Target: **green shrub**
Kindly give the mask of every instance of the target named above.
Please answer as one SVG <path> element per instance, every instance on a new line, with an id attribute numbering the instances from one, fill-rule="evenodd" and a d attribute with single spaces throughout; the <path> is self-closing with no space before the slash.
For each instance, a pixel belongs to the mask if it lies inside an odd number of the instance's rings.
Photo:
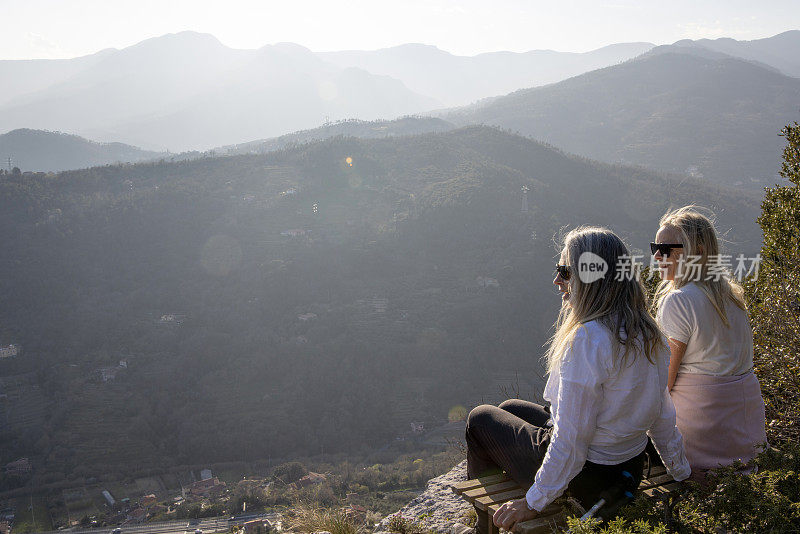
<path id="1" fill-rule="evenodd" d="M 800 446 L 787 443 L 782 451 L 769 450 L 759 455 L 755 462 L 758 467 L 758 473 L 743 475 L 737 472 L 737 465 L 715 470 L 710 487 L 695 487 L 678 507 L 681 521 L 697 529 L 710 532 L 720 528 L 742 532 L 800 532 Z"/>
<path id="2" fill-rule="evenodd" d="M 273 478 L 281 481 L 287 484 L 297 481 L 308 473 L 308 471 L 302 463 L 295 461 L 282 464 L 275 467 L 272 473 Z"/>
<path id="3" fill-rule="evenodd" d="M 773 449 L 761 453 L 754 461 L 758 468 L 758 473 L 742 474 L 740 464 L 713 471 L 709 476 L 707 486 L 690 483 L 677 494 L 673 502 L 654 501 L 641 496 L 632 504 L 622 509 L 617 519 L 624 522 L 609 523 L 604 531 L 597 525 L 580 526 L 585 530 L 573 530 L 573 532 L 611 532 L 615 533 L 640 532 L 659 532 L 714 533 L 723 531 L 769 533 L 800 532 L 800 445 L 787 445 L 780 451 Z"/>
<path id="4" fill-rule="evenodd" d="M 768 188 L 762 203 L 762 213 L 758 220 L 763 232 L 762 262 L 757 276 L 745 285 L 754 337 L 754 355 L 755 365 L 767 409 L 768 436 L 772 442 L 779 443 L 800 438 L 800 125 L 796 123 L 785 127 L 781 133 L 788 141 L 784 150 L 781 176 L 789 180 L 790 185 Z"/>
<path id="5" fill-rule="evenodd" d="M 630 522 L 623 518 L 616 518 L 603 527 L 600 520 L 594 518 L 582 521 L 575 517 L 571 517 L 567 519 L 567 525 L 568 529 L 571 534 L 593 534 L 597 533 L 612 534 L 665 534 L 667 530 L 663 524 L 659 524 L 652 526 L 647 520 L 635 520 Z"/>

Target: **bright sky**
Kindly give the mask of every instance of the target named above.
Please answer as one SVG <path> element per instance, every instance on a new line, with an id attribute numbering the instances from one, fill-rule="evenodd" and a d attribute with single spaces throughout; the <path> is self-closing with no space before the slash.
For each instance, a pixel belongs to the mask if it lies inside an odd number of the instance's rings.
<path id="1" fill-rule="evenodd" d="M 316 51 L 382 48 L 410 42 L 428 43 L 460 56 L 498 50 L 521 51 L 540 49 L 582 52 L 619 42 L 646 41 L 661 45 L 683 39 L 730 37 L 741 40 L 764 38 L 791 29 L 800 29 L 800 4 L 795 0 L 669 0 L 565 0 L 559 1 L 513 0 L 281 0 L 0 0 L 0 59 L 65 58 L 89 54 L 105 48 L 123 48 L 152 37 L 187 30 L 214 34 L 223 44 L 235 48 L 255 48 L 278 42 L 295 42 Z"/>

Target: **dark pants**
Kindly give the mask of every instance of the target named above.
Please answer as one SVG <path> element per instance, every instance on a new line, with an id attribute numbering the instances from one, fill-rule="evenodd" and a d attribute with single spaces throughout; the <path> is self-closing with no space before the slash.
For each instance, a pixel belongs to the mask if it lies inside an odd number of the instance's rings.
<path id="1" fill-rule="evenodd" d="M 472 410 L 468 416 L 466 430 L 467 456 L 467 475 L 471 479 L 503 470 L 523 488 L 530 487 L 543 460 L 550 442 L 552 427 L 546 426 L 550 416 L 548 409 L 537 404 L 517 399 L 509 399 L 498 406 L 482 405 Z M 644 459 L 643 453 L 619 465 L 603 465 L 586 462 L 582 470 L 568 485 L 569 492 L 588 510 L 599 498 L 599 494 L 622 479 L 622 471 L 631 472 L 637 485 L 641 479 Z M 487 516 L 479 512 L 476 528 L 479 534 L 488 532 Z"/>

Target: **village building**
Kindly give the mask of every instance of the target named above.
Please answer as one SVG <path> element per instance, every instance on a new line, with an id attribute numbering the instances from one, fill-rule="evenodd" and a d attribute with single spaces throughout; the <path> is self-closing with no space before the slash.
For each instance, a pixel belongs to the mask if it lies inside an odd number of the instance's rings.
<path id="1" fill-rule="evenodd" d="M 304 236 L 307 234 L 306 230 L 300 229 L 290 229 L 288 230 L 282 231 L 280 235 L 286 237 L 299 237 Z"/>
<path id="2" fill-rule="evenodd" d="M 166 314 L 162 314 L 159 319 L 159 323 L 166 325 L 179 325 L 183 323 L 187 316 L 183 314 L 173 313 L 168 313 Z"/>
<path id="3" fill-rule="evenodd" d="M 485 288 L 489 287 L 499 287 L 500 285 L 497 279 L 483 276 L 477 276 L 476 279 L 476 286 Z"/>
<path id="4" fill-rule="evenodd" d="M 190 485 L 188 492 L 190 495 L 206 497 L 210 495 L 218 494 L 224 490 L 226 486 L 225 482 L 222 482 L 216 477 L 211 478 L 195 482 Z"/>
<path id="5" fill-rule="evenodd" d="M 266 534 L 272 531 L 273 527 L 269 520 L 265 519 L 253 519 L 255 520 L 248 521 L 243 524 L 245 534 Z"/>
<path id="6" fill-rule="evenodd" d="M 133 509 L 128 513 L 128 517 L 133 521 L 138 522 L 142 522 L 147 516 L 147 511 L 140 507 L 138 507 Z"/>
<path id="7" fill-rule="evenodd" d="M 116 505 L 116 501 L 113 496 L 112 496 L 108 490 L 103 490 L 102 493 L 103 496 L 106 500 L 109 506 L 113 507 Z"/>
<path id="8" fill-rule="evenodd" d="M 0 358 L 12 358 L 17 356 L 21 354 L 22 349 L 20 345 L 14 344 L 9 345 L 0 347 Z"/>
<path id="9" fill-rule="evenodd" d="M 30 473 L 32 469 L 31 465 L 28 458 L 21 458 L 17 460 L 6 464 L 4 468 L 4 472 L 8 475 L 24 475 Z"/>
<path id="10" fill-rule="evenodd" d="M 108 382 L 115 379 L 116 375 L 120 368 L 118 367 L 110 367 L 104 368 L 99 369 L 100 377 L 103 382 Z"/>

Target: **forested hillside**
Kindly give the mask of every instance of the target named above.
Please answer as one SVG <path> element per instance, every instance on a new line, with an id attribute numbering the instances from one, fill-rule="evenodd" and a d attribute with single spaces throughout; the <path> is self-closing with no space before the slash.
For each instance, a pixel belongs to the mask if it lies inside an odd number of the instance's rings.
<path id="1" fill-rule="evenodd" d="M 522 90 L 444 114 L 443 118 L 457 124 L 488 124 L 510 129 L 574 153 L 604 161 L 632 163 L 655 169 L 700 177 L 716 182 L 759 190 L 776 183 L 782 144 L 777 134 L 787 117 L 797 116 L 800 99 L 800 80 L 786 76 L 771 68 L 714 52 L 676 47 L 660 47 L 646 55 L 622 64 L 590 72 L 549 86 Z"/>
<path id="2" fill-rule="evenodd" d="M 14 165 L 25 171 L 58 171 L 83 168 L 112 163 L 134 162 L 157 158 L 167 154 L 142 150 L 136 147 L 120 143 L 98 143 L 77 136 L 54 132 L 26 129 L 19 129 L 0 135 L 0 155 L 6 158 L 11 158 Z"/>
<path id="3" fill-rule="evenodd" d="M 438 118 L 421 116 L 408 116 L 392 120 L 384 120 L 366 121 L 354 119 L 335 121 L 316 128 L 289 133 L 278 137 L 219 147 L 214 151 L 227 155 L 270 152 L 299 144 L 323 140 L 332 137 L 340 136 L 364 138 L 377 138 L 406 135 L 414 135 L 424 133 L 442 132 L 456 128 L 453 124 Z"/>
<path id="4" fill-rule="evenodd" d="M 46 470 L 47 480 L 176 464 L 250 459 L 379 446 L 407 432 L 412 420 L 434 425 L 446 422 L 450 409 L 494 398 L 517 372 L 522 394 L 531 395 L 543 376 L 539 358 L 560 301 L 552 285 L 554 233 L 581 224 L 608 224 L 641 252 L 655 233 L 658 218 L 668 206 L 695 202 L 714 208 L 730 242 L 729 252 L 751 254 L 761 247 L 756 220 L 758 196 L 569 156 L 525 138 L 482 126 L 441 133 L 382 139 L 335 138 L 267 154 L 99 167 L 60 174 L 0 175 L 0 345 L 21 344 L 23 355 L 0 361 L 4 401 L 0 406 L 0 462 L 30 455 L 36 474 Z"/>

